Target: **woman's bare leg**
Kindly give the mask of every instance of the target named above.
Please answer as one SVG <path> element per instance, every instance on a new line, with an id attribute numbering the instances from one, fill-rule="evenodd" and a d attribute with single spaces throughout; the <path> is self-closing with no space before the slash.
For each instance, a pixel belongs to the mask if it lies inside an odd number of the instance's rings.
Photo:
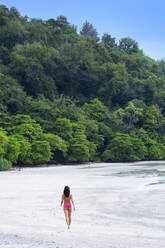
<path id="1" fill-rule="evenodd" d="M 72 209 L 69 209 L 68 212 L 69 225 L 69 229 L 70 228 L 71 222 L 71 217 Z"/>
<path id="2" fill-rule="evenodd" d="M 69 228 L 69 221 L 68 214 L 68 210 L 66 209 L 64 209 L 65 216 L 66 222 Z"/>

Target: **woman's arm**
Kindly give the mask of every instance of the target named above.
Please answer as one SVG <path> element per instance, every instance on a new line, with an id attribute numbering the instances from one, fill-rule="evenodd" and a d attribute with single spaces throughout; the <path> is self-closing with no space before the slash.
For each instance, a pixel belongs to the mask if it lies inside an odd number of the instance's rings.
<path id="1" fill-rule="evenodd" d="M 74 212 L 75 210 L 75 206 L 73 198 L 73 196 L 71 196 L 71 201 L 73 206 Z"/>
<path id="2" fill-rule="evenodd" d="M 64 199 L 63 201 L 63 196 L 62 194 L 61 203 L 60 205 L 62 206 Z"/>

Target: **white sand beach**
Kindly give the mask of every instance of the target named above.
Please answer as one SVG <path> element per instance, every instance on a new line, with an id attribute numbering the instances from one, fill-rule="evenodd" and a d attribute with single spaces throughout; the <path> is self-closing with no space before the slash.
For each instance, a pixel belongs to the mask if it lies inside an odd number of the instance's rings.
<path id="1" fill-rule="evenodd" d="M 95 164 L 72 166 L 59 166 L 39 168 L 27 168 L 5 172 L 0 172 L 0 248 L 107 248 L 165 248 L 165 225 L 164 221 L 165 213 L 165 163 L 161 162 L 144 162 L 138 163 Z M 65 222 L 63 210 L 60 206 L 61 195 L 65 185 L 69 185 L 75 201 L 76 209 L 72 216 L 72 225 L 70 230 L 68 230 Z"/>

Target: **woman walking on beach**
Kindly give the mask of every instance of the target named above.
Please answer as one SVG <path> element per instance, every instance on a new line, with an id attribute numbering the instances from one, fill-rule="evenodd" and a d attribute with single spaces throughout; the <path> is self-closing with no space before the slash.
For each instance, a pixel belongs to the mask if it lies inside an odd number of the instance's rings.
<path id="1" fill-rule="evenodd" d="M 68 226 L 68 230 L 70 228 L 71 222 L 72 204 L 73 206 L 73 208 L 75 212 L 75 207 L 72 195 L 70 193 L 70 188 L 67 186 L 65 186 L 61 201 L 61 207 L 63 203 L 64 205 L 64 210 L 66 222 Z"/>

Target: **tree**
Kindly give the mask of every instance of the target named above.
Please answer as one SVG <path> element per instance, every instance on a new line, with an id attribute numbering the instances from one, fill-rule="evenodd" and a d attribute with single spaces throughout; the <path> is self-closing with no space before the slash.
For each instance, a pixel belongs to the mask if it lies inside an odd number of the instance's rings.
<path id="1" fill-rule="evenodd" d="M 56 85 L 55 81 L 54 74 L 57 69 L 56 59 L 58 61 L 58 52 L 56 49 L 43 46 L 39 43 L 35 43 L 31 44 L 27 44 L 23 46 L 17 46 L 11 55 L 11 62 L 9 66 L 9 70 L 12 77 L 16 78 L 23 87 L 27 94 L 32 96 L 36 98 L 42 94 L 47 98 L 52 100 L 56 94 Z"/>
<path id="2" fill-rule="evenodd" d="M 90 101 L 92 102 L 89 104 L 85 103 L 83 107 L 83 108 L 86 113 L 90 118 L 95 120 L 99 122 L 103 121 L 104 122 L 108 122 L 109 120 L 110 114 L 108 109 L 101 101 L 96 98 Z"/>
<path id="3" fill-rule="evenodd" d="M 141 108 L 135 107 L 134 102 L 132 101 L 130 101 L 125 109 L 123 109 L 119 108 L 116 112 L 114 112 L 112 116 L 113 120 L 120 129 L 121 127 L 126 130 L 129 131 L 133 129 L 139 125 L 142 125 L 142 123 L 141 123 L 143 118 L 144 112 L 143 108 Z"/>
<path id="4" fill-rule="evenodd" d="M 66 17 L 64 16 L 58 16 L 56 20 L 52 19 L 49 19 L 46 23 L 49 29 L 46 28 L 46 33 L 48 33 L 48 29 L 49 31 L 49 35 L 47 37 L 47 41 L 50 47 L 51 46 L 57 48 L 57 47 L 61 47 L 61 46 L 63 43 L 74 44 L 79 40 L 79 36 L 77 33 L 76 27 L 68 22 Z"/>
<path id="5" fill-rule="evenodd" d="M 20 145 L 19 156 L 18 154 L 18 159 L 17 163 L 20 165 L 25 164 L 25 165 L 27 164 L 31 164 L 33 163 L 31 154 L 32 152 L 32 148 L 31 144 L 28 139 L 28 138 L 25 137 L 21 135 L 17 134 L 15 136 Z"/>
<path id="6" fill-rule="evenodd" d="M 148 129 L 146 132 L 146 130 L 142 128 L 138 130 L 138 135 L 141 140 L 142 140 L 145 145 L 147 149 L 147 152 L 146 159 L 151 160 L 160 160 L 165 158 L 165 147 L 164 136 L 159 137 L 158 133 L 157 133 L 152 130 L 152 132 L 148 132 Z"/>
<path id="7" fill-rule="evenodd" d="M 147 159 L 150 160 L 161 160 L 165 158 L 165 147 L 164 145 L 159 143 L 155 141 L 153 141 L 153 144 L 148 147 L 148 154 Z"/>
<path id="8" fill-rule="evenodd" d="M 14 164 L 17 164 L 18 161 L 18 157 L 20 153 L 20 146 L 21 146 L 19 142 L 15 136 L 13 135 L 12 135 L 8 137 L 9 141 L 7 149 L 7 152 L 5 157 L 11 162 Z"/>
<path id="9" fill-rule="evenodd" d="M 8 138 L 5 131 L 1 128 L 0 129 L 0 156 L 3 157 L 6 153 L 8 142 Z"/>
<path id="10" fill-rule="evenodd" d="M 26 94 L 23 90 L 23 89 L 16 80 L 11 77 L 1 74 L 0 77 L 0 86 L 2 94 L 1 100 L 3 105 L 6 106 L 6 110 L 10 113 L 15 114 L 22 112 L 25 107 L 26 103 Z"/>
<path id="11" fill-rule="evenodd" d="M 62 138 L 57 135 L 49 133 L 46 133 L 43 135 L 43 139 L 49 142 L 51 148 L 52 158 L 51 156 L 51 161 L 55 161 L 56 162 L 61 161 L 59 162 L 64 162 L 67 154 L 68 149 L 67 144 Z"/>
<path id="12" fill-rule="evenodd" d="M 159 129 L 161 125 L 161 121 L 163 120 L 163 116 L 159 108 L 159 106 L 155 105 L 151 105 L 153 106 L 149 106 L 147 110 L 145 112 L 143 123 L 143 128 L 147 130 L 149 131 L 147 132 L 152 132 L 157 130 Z"/>
<path id="13" fill-rule="evenodd" d="M 59 135 L 59 136 L 65 140 L 69 141 L 72 137 L 72 125 L 70 120 L 65 118 L 59 118 L 55 121 L 54 126 L 54 130 L 55 134 Z"/>
<path id="14" fill-rule="evenodd" d="M 141 160 L 145 158 L 147 154 L 147 149 L 141 139 L 136 137 L 131 137 L 129 134 L 117 133 L 110 143 L 107 147 L 107 149 L 103 152 L 102 157 L 104 161 L 128 161 Z"/>
<path id="15" fill-rule="evenodd" d="M 99 149 L 104 143 L 104 141 L 103 134 L 100 134 L 99 131 L 99 124 L 101 123 L 97 123 L 97 121 L 89 119 L 85 119 L 81 121 L 80 120 L 80 125 L 83 125 L 86 137 L 88 141 L 94 144 L 95 144 L 96 147 L 95 148 Z"/>
<path id="16" fill-rule="evenodd" d="M 17 15 L 19 15 L 18 11 L 16 14 L 16 8 L 15 10 L 11 8 L 11 13 L 4 5 L 0 5 L 0 34 L 1 32 L 0 41 L 0 45 L 2 45 L 10 49 L 14 47 L 16 43 L 22 43 L 24 35 L 23 27 L 19 18 Z"/>
<path id="17" fill-rule="evenodd" d="M 2 45 L 0 47 L 0 64 L 4 64 L 5 65 L 9 64 L 10 60 L 10 52 L 8 48 Z"/>
<path id="18" fill-rule="evenodd" d="M 14 18 L 20 18 L 20 14 L 18 10 L 14 7 L 11 7 L 9 11 L 9 15 Z"/>
<path id="19" fill-rule="evenodd" d="M 12 163 L 4 158 L 0 157 L 0 171 L 10 170 L 12 166 Z"/>
<path id="20" fill-rule="evenodd" d="M 81 35 L 86 37 L 90 37 L 96 41 L 96 42 L 100 40 L 99 39 L 98 34 L 96 30 L 93 26 L 94 25 L 90 24 L 87 20 L 83 25 L 83 26 L 80 32 Z"/>
<path id="21" fill-rule="evenodd" d="M 66 17 L 64 16 L 58 16 L 56 21 L 56 25 L 62 28 L 64 28 L 68 26 L 69 26 L 69 24 Z"/>
<path id="22" fill-rule="evenodd" d="M 4 5 L 0 5 L 0 27 L 3 26 L 4 26 L 8 23 L 9 19 L 9 12 L 8 8 Z"/>
<path id="23" fill-rule="evenodd" d="M 129 37 L 125 38 L 122 38 L 119 42 L 119 49 L 124 52 L 129 54 L 133 53 L 137 53 L 138 51 L 138 46 L 137 42 L 132 39 Z"/>
<path id="24" fill-rule="evenodd" d="M 112 36 L 106 33 L 104 33 L 102 37 L 102 42 L 106 48 L 107 48 L 110 52 L 112 48 L 116 48 L 117 46 L 116 42 L 115 41 L 116 39 L 112 37 L 110 37 Z"/>
<path id="25" fill-rule="evenodd" d="M 99 93 L 100 98 L 104 104 L 110 107 L 111 108 L 121 106 L 125 104 L 126 104 L 127 100 L 128 91 L 129 91 L 128 79 L 128 75 L 126 67 L 124 63 L 120 63 L 116 64 L 112 63 L 107 63 L 105 66 L 105 76 L 103 80 L 103 83 L 98 91 Z"/>
<path id="26" fill-rule="evenodd" d="M 74 132 L 74 136 L 71 142 L 69 149 L 68 157 L 68 161 L 73 162 L 85 162 L 89 161 L 90 155 L 89 147 L 89 143 L 86 138 L 86 135 L 84 134 L 84 130 L 80 127 L 76 125 L 76 130 Z M 92 148 L 92 152 L 93 154 L 93 150 Z"/>
<path id="27" fill-rule="evenodd" d="M 33 162 L 36 164 L 47 162 L 49 162 L 51 158 L 51 149 L 48 141 L 44 141 L 34 140 L 32 143 L 32 154 L 31 154 Z"/>
<path id="28" fill-rule="evenodd" d="M 18 134 L 25 136 L 23 137 L 27 137 L 30 142 L 32 142 L 32 140 L 40 139 L 42 137 L 43 131 L 40 125 L 36 123 L 23 123 L 25 124 L 21 124 L 17 126 L 13 127 L 13 133 L 15 134 L 19 133 Z"/>

